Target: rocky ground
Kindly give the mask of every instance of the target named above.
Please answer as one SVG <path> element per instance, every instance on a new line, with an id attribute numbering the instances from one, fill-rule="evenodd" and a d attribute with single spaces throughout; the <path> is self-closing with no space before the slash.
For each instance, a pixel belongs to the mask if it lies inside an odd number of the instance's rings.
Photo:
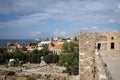
<path id="1" fill-rule="evenodd" d="M 21 67 L 10 67 L 0 66 L 0 80 L 69 80 L 67 79 L 72 80 L 78 80 L 78 76 L 70 76 L 66 73 L 62 73 L 63 71 L 64 69 L 65 71 L 65 67 L 61 67 L 54 65 L 50 64 L 52 65 L 42 65 L 42 66 L 39 64 L 32 64 L 28 63 L 30 64 L 25 64 Z"/>

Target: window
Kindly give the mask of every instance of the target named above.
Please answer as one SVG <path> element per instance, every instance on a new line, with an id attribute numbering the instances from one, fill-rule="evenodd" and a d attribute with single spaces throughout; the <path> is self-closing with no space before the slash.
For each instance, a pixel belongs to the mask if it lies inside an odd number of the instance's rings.
<path id="1" fill-rule="evenodd" d="M 114 37 L 111 37 L 111 40 L 114 40 Z"/>

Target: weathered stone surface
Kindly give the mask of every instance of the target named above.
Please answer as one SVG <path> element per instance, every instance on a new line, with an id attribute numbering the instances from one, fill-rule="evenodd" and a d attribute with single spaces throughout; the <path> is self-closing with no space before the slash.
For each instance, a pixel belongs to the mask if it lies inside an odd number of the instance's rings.
<path id="1" fill-rule="evenodd" d="M 0 75 L 15 75 L 15 72 L 14 71 L 4 70 L 0 70 Z"/>
<path id="2" fill-rule="evenodd" d="M 80 51 L 79 54 L 80 52 L 79 59 L 80 64 L 79 62 L 80 69 L 79 67 L 80 71 L 80 80 L 94 80 L 94 72 L 93 74 L 94 66 L 94 58 L 95 48 L 95 44 L 94 43 L 96 42 L 96 38 L 98 35 L 98 33 L 80 33 L 79 44 L 79 49 Z"/>
<path id="3" fill-rule="evenodd" d="M 101 71 L 99 70 L 100 74 L 99 73 L 99 78 L 100 76 L 102 80 L 107 80 L 104 75 L 105 75 L 105 72 L 103 68 L 104 68 L 101 62 L 101 60 L 97 60 L 96 58 L 98 55 L 98 53 L 95 54 L 96 51 L 94 50 L 107 51 L 111 51 L 109 50 L 116 51 L 120 51 L 120 32 L 114 32 L 101 34 L 96 32 L 92 33 L 81 32 L 79 38 L 79 66 L 80 80 L 94 80 L 95 73 L 94 71 L 96 70 L 94 70 L 96 66 L 94 65 L 96 64 L 98 68 L 99 69 L 101 69 Z M 99 80 L 98 78 L 97 80 Z M 103 76 L 103 79 L 102 78 Z"/>

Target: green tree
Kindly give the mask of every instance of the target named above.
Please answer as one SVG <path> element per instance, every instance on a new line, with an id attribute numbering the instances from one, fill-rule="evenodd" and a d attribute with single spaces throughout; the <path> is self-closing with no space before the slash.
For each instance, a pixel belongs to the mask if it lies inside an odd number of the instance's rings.
<path id="1" fill-rule="evenodd" d="M 49 54 L 50 53 L 52 52 L 47 49 L 43 49 L 40 51 L 42 56 L 45 56 Z"/>
<path id="2" fill-rule="evenodd" d="M 49 45 L 45 44 L 42 45 L 43 49 L 46 49 L 47 50 Z"/>
<path id="3" fill-rule="evenodd" d="M 41 53 L 37 50 L 32 51 L 34 52 L 29 53 L 28 57 L 28 61 L 32 63 L 40 63 L 41 61 Z"/>
<path id="4" fill-rule="evenodd" d="M 5 48 L 0 48 L 0 52 L 1 54 L 7 52 L 7 49 Z"/>
<path id="5" fill-rule="evenodd" d="M 57 63 L 59 60 L 59 56 L 57 54 L 53 54 L 52 63 Z"/>
<path id="6" fill-rule="evenodd" d="M 59 56 L 59 60 L 58 64 L 61 66 L 65 66 L 65 65 L 67 61 L 66 57 L 67 59 L 67 54 L 60 54 Z"/>
<path id="7" fill-rule="evenodd" d="M 49 54 L 45 56 L 44 59 L 47 64 L 48 64 L 52 63 L 53 55 L 51 54 Z"/>
<path id="8" fill-rule="evenodd" d="M 57 63 L 59 60 L 59 56 L 57 54 L 53 54 L 51 53 L 47 55 L 44 57 L 45 62 L 48 64 L 53 63 Z"/>
<path id="9" fill-rule="evenodd" d="M 78 41 L 77 35 L 75 38 L 74 36 L 74 41 Z"/>
<path id="10" fill-rule="evenodd" d="M 79 48 L 79 45 L 77 43 L 74 43 L 74 42 L 66 42 L 63 44 L 63 47 L 62 50 L 63 50 L 63 53 L 71 53 L 71 52 L 75 52 L 75 50 Z M 77 48 L 75 49 L 75 48 Z"/>
<path id="11" fill-rule="evenodd" d="M 62 49 L 63 52 L 68 52 L 68 43 L 66 42 L 64 42 Z"/>
<path id="12" fill-rule="evenodd" d="M 79 54 L 77 53 L 69 53 L 67 54 L 62 54 L 58 57 L 60 57 L 59 60 L 58 65 L 63 66 L 67 67 L 66 68 L 66 71 L 64 72 L 68 72 L 66 73 L 77 75 L 79 71 L 78 69 L 79 65 L 78 66 L 79 62 Z"/>
<path id="13" fill-rule="evenodd" d="M 5 48 L 0 48 L 0 64 L 4 64 L 8 62 L 8 61 L 11 57 L 11 54 L 7 52 L 7 49 Z"/>
<path id="14" fill-rule="evenodd" d="M 22 51 L 26 51 L 27 49 L 24 45 L 22 48 Z"/>

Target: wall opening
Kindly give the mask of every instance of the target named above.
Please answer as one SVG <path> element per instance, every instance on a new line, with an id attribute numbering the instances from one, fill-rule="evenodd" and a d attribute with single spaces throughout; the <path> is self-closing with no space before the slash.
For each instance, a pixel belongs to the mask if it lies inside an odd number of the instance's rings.
<path id="1" fill-rule="evenodd" d="M 114 42 L 112 42 L 111 45 L 111 49 L 114 49 Z"/>
<path id="2" fill-rule="evenodd" d="M 101 48 L 101 43 L 100 44 L 99 42 L 97 47 L 99 51 Z"/>
<path id="3" fill-rule="evenodd" d="M 114 37 L 111 37 L 111 40 L 114 40 Z"/>

